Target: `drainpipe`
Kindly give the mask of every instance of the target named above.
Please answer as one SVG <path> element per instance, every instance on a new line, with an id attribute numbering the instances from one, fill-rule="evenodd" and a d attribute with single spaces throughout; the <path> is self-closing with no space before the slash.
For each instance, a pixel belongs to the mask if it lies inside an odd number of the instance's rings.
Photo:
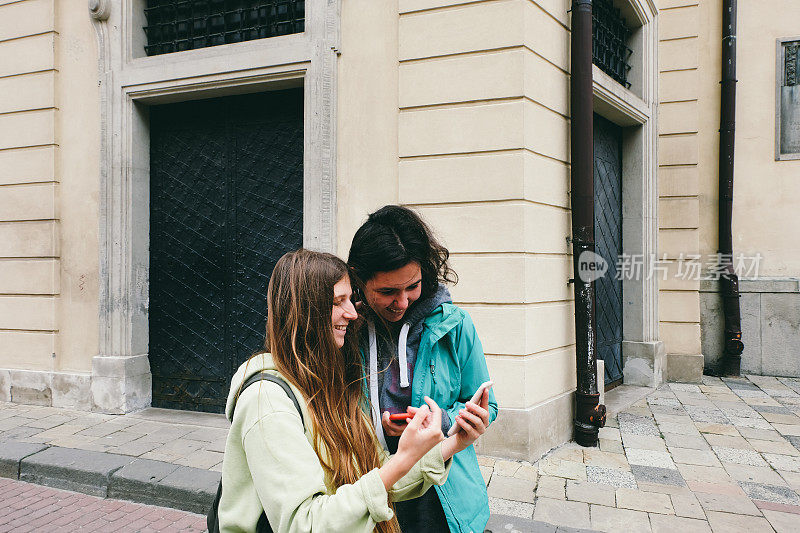
<path id="1" fill-rule="evenodd" d="M 720 112 L 719 187 L 719 226 L 720 290 L 722 297 L 724 320 L 724 346 L 722 366 L 722 374 L 740 376 L 741 354 L 743 350 L 738 280 L 733 264 L 732 223 L 735 125 L 736 77 L 736 24 L 737 4 L 736 0 L 723 0 L 722 25 L 722 70 Z"/>
<path id="2" fill-rule="evenodd" d="M 597 380 L 595 309 L 595 300 L 593 280 L 584 274 L 585 281 L 581 278 L 580 262 L 594 262 L 594 198 L 593 175 L 593 98 L 592 75 L 592 0 L 573 0 L 572 6 L 571 57 L 571 201 L 575 318 L 577 384 L 575 418 L 575 441 L 582 446 L 598 446 L 598 429 L 605 423 L 605 406 L 600 404 Z"/>

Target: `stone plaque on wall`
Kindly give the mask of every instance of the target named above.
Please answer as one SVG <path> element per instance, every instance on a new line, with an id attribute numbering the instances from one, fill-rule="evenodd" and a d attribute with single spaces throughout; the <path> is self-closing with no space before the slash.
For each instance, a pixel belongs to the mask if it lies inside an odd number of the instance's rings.
<path id="1" fill-rule="evenodd" d="M 776 137 L 776 160 L 795 159 L 800 159 L 800 39 L 778 41 L 777 84 L 778 93 L 777 98 Z"/>

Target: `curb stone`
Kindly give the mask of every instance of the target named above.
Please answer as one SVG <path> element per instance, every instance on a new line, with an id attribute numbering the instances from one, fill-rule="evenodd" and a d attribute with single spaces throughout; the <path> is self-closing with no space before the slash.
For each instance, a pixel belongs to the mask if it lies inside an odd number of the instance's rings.
<path id="1" fill-rule="evenodd" d="M 0 444 L 0 477 L 15 479 L 19 479 L 20 469 L 20 462 L 24 459 L 48 448 L 51 446 L 44 444 L 30 443 L 14 441 L 2 441 Z"/>
<path id="2" fill-rule="evenodd" d="M 562 526 L 558 526 L 545 522 L 507 515 L 492 514 L 485 529 L 485 533 L 598 533 L 594 530 L 586 529 L 579 529 Z"/>
<path id="3" fill-rule="evenodd" d="M 177 465 L 170 463 L 145 459 L 136 459 L 112 474 L 107 496 L 155 505 L 164 506 L 202 514 L 206 514 L 215 496 L 221 474 L 217 472 Z"/>
<path id="4" fill-rule="evenodd" d="M 177 469 L 179 465 L 146 459 L 135 459 L 112 474 L 107 493 L 108 497 L 128 500 L 148 504 L 156 500 L 156 486 L 162 479 Z M 162 502 L 152 504 L 162 506 Z"/>
<path id="5" fill-rule="evenodd" d="M 7 440 L 0 442 L 0 476 L 101 497 L 111 497 L 188 511 L 200 514 L 206 514 L 215 496 L 222 473 L 123 455 Z"/>
<path id="6" fill-rule="evenodd" d="M 180 466 L 155 485 L 155 494 L 161 501 L 168 502 L 168 506 L 200 514 L 206 514 L 214 500 L 222 473 L 184 466 Z"/>
<path id="7" fill-rule="evenodd" d="M 48 486 L 61 489 L 70 490 L 101 497 L 106 497 L 111 474 L 131 462 L 131 457 L 93 451 L 56 447 L 51 447 L 20 460 L 19 480 Z"/>
<path id="8" fill-rule="evenodd" d="M 529 533 L 556 533 L 557 527 L 553 525 L 543 522 L 535 522 L 532 520 L 513 516 L 492 514 L 485 528 L 485 533 L 511 533 L 515 531 Z"/>

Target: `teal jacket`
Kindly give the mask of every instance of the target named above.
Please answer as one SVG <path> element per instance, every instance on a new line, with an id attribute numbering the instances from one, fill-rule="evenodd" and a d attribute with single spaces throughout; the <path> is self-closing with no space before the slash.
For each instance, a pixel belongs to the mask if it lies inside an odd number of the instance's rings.
<path id="1" fill-rule="evenodd" d="M 451 424 L 455 424 L 455 417 L 481 384 L 490 379 L 481 343 L 471 318 L 465 311 L 450 303 L 444 303 L 425 318 L 412 380 L 412 405 L 417 406 L 424 404 L 423 396 L 429 396 L 449 414 Z M 454 456 L 447 482 L 436 487 L 451 533 L 483 533 L 489 518 L 488 498 L 484 480 L 480 471 L 474 447 L 470 446 Z M 490 390 L 489 401 L 490 422 L 497 418 L 498 408 L 494 393 Z"/>

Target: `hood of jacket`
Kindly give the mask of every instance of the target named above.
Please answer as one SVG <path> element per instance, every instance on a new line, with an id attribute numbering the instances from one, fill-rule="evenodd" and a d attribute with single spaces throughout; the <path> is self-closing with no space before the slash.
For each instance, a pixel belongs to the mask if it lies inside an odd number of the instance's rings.
<path id="1" fill-rule="evenodd" d="M 444 303 L 452 303 L 452 298 L 446 286 L 439 284 L 436 292 L 428 298 L 417 300 L 411 307 L 403 318 L 402 322 L 411 324 L 411 330 L 408 335 L 411 336 L 413 332 L 421 322 L 427 318 L 433 311 Z"/>
<path id="2" fill-rule="evenodd" d="M 384 367 L 394 356 L 400 356 L 400 348 L 404 345 L 411 362 L 415 359 L 424 325 L 428 322 L 428 317 L 444 304 L 453 302 L 447 287 L 440 284 L 434 294 L 424 299 L 417 300 L 409 309 L 399 323 L 403 325 L 397 339 L 389 333 L 380 319 L 376 319 L 374 315 L 367 320 L 376 325 L 379 332 L 376 340 L 380 343 L 379 352 L 379 363 Z M 362 352 L 368 353 L 369 347 L 369 338 L 367 334 L 368 328 L 362 328 L 361 345 Z"/>

